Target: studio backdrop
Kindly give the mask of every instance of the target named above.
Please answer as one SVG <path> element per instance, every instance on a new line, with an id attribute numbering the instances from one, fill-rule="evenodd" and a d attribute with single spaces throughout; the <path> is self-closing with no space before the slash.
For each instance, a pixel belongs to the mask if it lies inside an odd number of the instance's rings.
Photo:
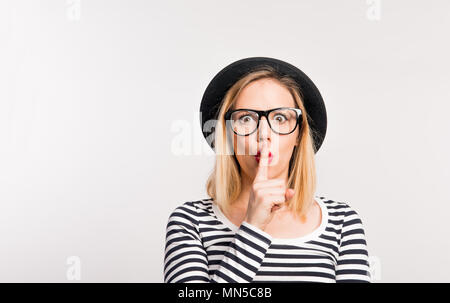
<path id="1" fill-rule="evenodd" d="M 0 282 L 162 282 L 166 224 L 171 211 L 185 202 L 208 198 L 205 185 L 214 164 L 214 154 L 202 136 L 198 110 L 203 93 L 213 76 L 226 65 L 241 58 L 259 56 L 279 58 L 301 68 L 319 88 L 327 109 L 328 125 L 326 137 L 316 156 L 318 195 L 350 204 L 360 215 L 365 229 L 373 282 L 449 282 L 450 254 L 447 220 L 450 209 L 450 158 L 450 102 L 450 42 L 447 35 L 450 24 L 450 2 L 443 0 L 421 1 L 350 0 L 340 1 L 105 1 L 96 0 L 46 1 L 1 1 L 0 13 Z"/>

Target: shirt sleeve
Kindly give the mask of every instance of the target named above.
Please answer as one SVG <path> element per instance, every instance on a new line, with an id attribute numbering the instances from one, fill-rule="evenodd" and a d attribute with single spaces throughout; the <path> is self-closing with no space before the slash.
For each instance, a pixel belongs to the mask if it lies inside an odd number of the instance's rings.
<path id="1" fill-rule="evenodd" d="M 216 270 L 212 273 L 209 272 L 207 254 L 202 242 L 198 229 L 198 223 L 195 206 L 186 203 L 176 208 L 169 218 L 166 230 L 166 240 L 164 262 L 164 279 L 165 283 L 189 283 L 193 282 L 197 283 L 201 282 L 222 283 L 248 283 L 252 281 L 261 265 L 265 255 L 272 241 L 272 237 L 269 234 L 245 221 L 240 226 L 224 254 Z"/>
<path id="2" fill-rule="evenodd" d="M 371 282 L 371 277 L 369 267 L 367 245 L 363 225 L 360 217 L 356 211 L 348 207 L 345 213 L 345 215 L 342 228 L 339 252 L 336 269 L 336 283 L 351 282 Z"/>

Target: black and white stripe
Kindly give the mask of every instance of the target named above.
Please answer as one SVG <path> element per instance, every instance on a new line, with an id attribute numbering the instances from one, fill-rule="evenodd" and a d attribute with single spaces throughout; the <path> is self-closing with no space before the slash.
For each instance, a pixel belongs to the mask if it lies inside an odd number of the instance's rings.
<path id="1" fill-rule="evenodd" d="M 317 282 L 370 282 L 370 278 L 367 246 L 362 222 L 358 214 L 346 202 L 338 202 L 316 196 L 322 210 L 322 225 L 309 235 L 294 239 L 275 238 L 262 230 L 244 221 L 239 227 L 232 224 L 221 212 L 211 199 L 186 202 L 175 209 L 169 217 L 166 232 L 166 241 L 164 261 L 164 281 L 168 283 L 181 282 Z"/>

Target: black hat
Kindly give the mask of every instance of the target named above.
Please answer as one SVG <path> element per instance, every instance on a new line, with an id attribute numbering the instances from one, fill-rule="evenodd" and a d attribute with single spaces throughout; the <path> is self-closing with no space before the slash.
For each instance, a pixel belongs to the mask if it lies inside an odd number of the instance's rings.
<path id="1" fill-rule="evenodd" d="M 306 74 L 296 67 L 286 62 L 274 58 L 262 57 L 249 57 L 233 62 L 224 68 L 211 80 L 204 93 L 200 106 L 200 119 L 203 135 L 214 151 L 214 139 L 211 135 L 214 131 L 214 127 L 210 130 L 203 127 L 207 121 L 216 120 L 223 98 L 230 87 L 236 82 L 244 76 L 255 69 L 264 65 L 268 65 L 274 68 L 279 74 L 289 76 L 297 83 L 303 96 L 304 106 L 309 117 L 308 122 L 310 126 L 315 132 L 313 137 L 316 152 L 318 151 L 325 137 L 327 125 L 327 117 L 325 105 L 321 95 L 318 89 Z"/>

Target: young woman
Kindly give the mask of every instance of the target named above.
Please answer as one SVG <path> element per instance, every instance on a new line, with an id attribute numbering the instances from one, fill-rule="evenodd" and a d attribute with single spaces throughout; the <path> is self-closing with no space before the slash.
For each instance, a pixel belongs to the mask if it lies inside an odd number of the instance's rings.
<path id="1" fill-rule="evenodd" d="M 215 167 L 207 182 L 207 192 L 210 198 L 186 202 L 175 209 L 170 215 L 167 226 L 164 265 L 164 282 L 370 282 L 367 246 L 362 222 L 357 212 L 344 202 L 334 201 L 323 196 L 315 195 L 316 179 L 314 156 L 322 144 L 326 130 L 326 111 L 320 94 L 310 79 L 297 68 L 284 61 L 263 57 L 241 59 L 229 65 L 216 75 L 205 92 L 201 106 L 203 134 L 208 141 L 206 126 L 212 120 L 215 127 L 214 136 L 208 142 L 216 153 Z"/>

